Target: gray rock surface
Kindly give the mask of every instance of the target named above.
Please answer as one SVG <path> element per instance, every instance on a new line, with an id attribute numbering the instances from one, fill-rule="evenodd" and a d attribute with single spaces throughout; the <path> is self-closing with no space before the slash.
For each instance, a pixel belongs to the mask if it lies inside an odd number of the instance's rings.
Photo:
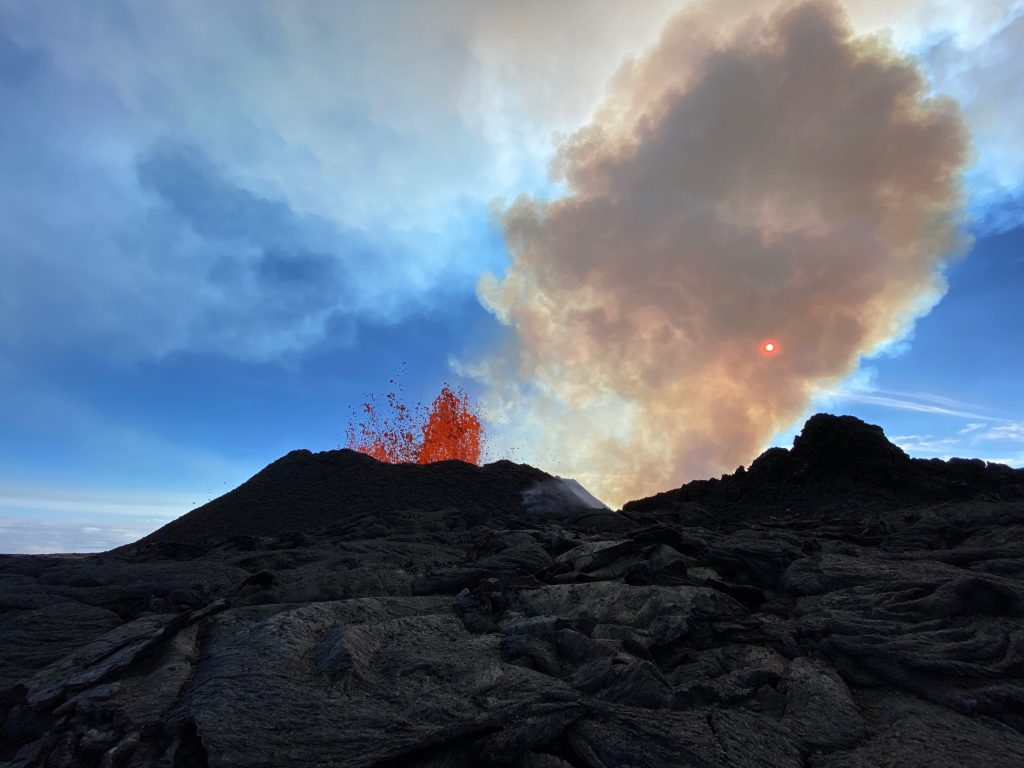
<path id="1" fill-rule="evenodd" d="M 544 474 L 528 468 L 420 472 L 374 464 L 368 488 L 358 487 L 363 457 L 341 473 L 356 504 L 347 509 L 329 468 L 352 457 L 292 454 L 254 485 L 274 490 L 263 501 L 252 488 L 131 547 L 95 556 L 0 556 L 0 765 L 196 768 L 320 766 L 610 768 L 621 766 L 754 766 L 793 768 L 1020 767 L 1024 760 L 1024 503 L 1013 494 L 1021 472 L 965 462 L 920 467 L 860 422 L 816 420 L 791 454 L 775 450 L 746 472 L 626 506 L 626 512 L 546 508 L 541 516 L 509 501 Z M 308 488 L 289 497 L 287 512 L 304 527 L 290 532 L 272 514 L 289 487 L 312 481 L 332 490 L 331 502 L 296 511 L 294 499 L 315 498 Z M 373 493 L 391 472 L 397 478 L 374 511 Z M 500 489 L 476 496 L 483 478 Z M 235 529 L 228 514 L 248 504 Z"/>

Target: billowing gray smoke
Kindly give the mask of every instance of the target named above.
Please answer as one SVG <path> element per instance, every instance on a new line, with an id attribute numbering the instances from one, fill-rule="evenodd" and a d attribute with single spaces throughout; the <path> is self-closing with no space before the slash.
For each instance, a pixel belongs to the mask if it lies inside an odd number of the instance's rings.
<path id="1" fill-rule="evenodd" d="M 594 120 L 562 143 L 553 170 L 566 181 L 566 194 L 550 202 L 521 197 L 501 213 L 512 264 L 504 278 L 484 277 L 480 297 L 512 331 L 513 342 L 475 367 L 490 389 L 483 405 L 500 425 L 500 440 L 528 447 L 521 458 L 578 478 L 599 497 L 613 503 L 747 464 L 774 434 L 801 416 L 817 389 L 851 373 L 860 356 L 901 335 L 942 294 L 941 266 L 963 247 L 957 228 L 962 206 L 960 182 L 968 139 L 953 103 L 929 96 L 920 72 L 877 39 L 854 37 L 837 5 L 812 1 L 751 15 L 753 4 L 724 1 L 692 7 L 670 21 L 654 49 L 622 68 Z M 779 346 L 770 356 L 761 347 L 769 338 Z"/>

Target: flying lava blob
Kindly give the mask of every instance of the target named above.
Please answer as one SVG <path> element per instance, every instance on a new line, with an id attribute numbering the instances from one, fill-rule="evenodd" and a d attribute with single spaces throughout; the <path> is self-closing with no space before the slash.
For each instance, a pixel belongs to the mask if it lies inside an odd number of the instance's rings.
<path id="1" fill-rule="evenodd" d="M 459 460 L 479 465 L 482 451 L 482 430 L 480 418 L 466 393 L 445 384 L 433 402 L 429 414 L 420 402 L 411 407 L 403 401 L 401 386 L 393 379 L 390 383 L 400 391 L 389 391 L 382 406 L 373 395 L 370 401 L 362 405 L 360 418 L 351 417 L 346 430 L 347 447 L 388 463 L 412 463 L 425 464 L 448 460 Z"/>

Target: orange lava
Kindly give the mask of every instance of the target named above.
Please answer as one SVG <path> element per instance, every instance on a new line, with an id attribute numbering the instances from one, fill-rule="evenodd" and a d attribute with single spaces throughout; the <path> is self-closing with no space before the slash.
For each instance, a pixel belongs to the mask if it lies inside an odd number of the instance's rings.
<path id="1" fill-rule="evenodd" d="M 466 394 L 461 390 L 454 390 L 445 383 L 428 413 L 421 404 L 411 407 L 405 404 L 395 392 L 388 392 L 384 406 L 379 405 L 375 398 L 363 405 L 361 419 L 351 419 L 347 428 L 347 447 L 388 463 L 414 463 L 423 464 L 455 459 L 479 465 L 482 451 L 482 429 L 480 419 Z"/>
<path id="2" fill-rule="evenodd" d="M 479 418 L 473 411 L 467 395 L 463 392 L 455 393 L 445 384 L 435 400 L 427 422 L 422 429 L 423 439 L 418 460 L 420 464 L 456 459 L 479 465 L 481 452 L 481 424 Z"/>

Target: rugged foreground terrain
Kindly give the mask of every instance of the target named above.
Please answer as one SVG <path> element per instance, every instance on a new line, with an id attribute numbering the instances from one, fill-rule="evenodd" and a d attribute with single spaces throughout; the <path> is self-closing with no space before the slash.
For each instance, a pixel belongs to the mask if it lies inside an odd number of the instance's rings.
<path id="1" fill-rule="evenodd" d="M 744 471 L 629 504 L 621 513 L 591 509 L 536 469 L 502 462 L 481 469 L 453 463 L 423 467 L 382 465 L 351 452 L 291 453 L 231 493 L 129 547 L 94 557 L 0 557 L 0 763 L 12 766 L 429 766 L 612 767 L 625 766 L 741 766 L 839 768 L 941 766 L 1024 767 L 1024 471 L 973 461 L 929 462 L 909 459 L 875 428 L 848 417 L 815 416 L 788 452 L 773 448 Z"/>

